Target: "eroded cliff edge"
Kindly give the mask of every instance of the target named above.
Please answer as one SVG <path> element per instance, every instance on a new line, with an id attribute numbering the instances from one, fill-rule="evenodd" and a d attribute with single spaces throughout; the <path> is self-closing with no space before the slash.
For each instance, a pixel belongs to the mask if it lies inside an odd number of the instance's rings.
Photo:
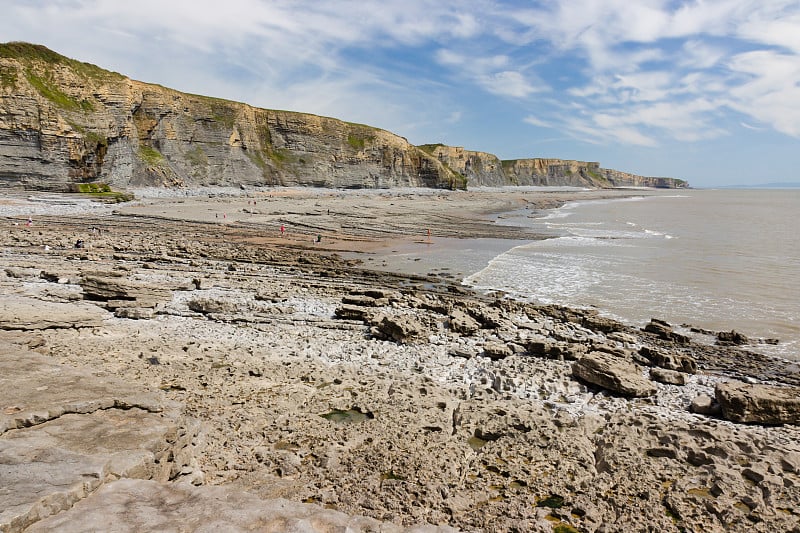
<path id="1" fill-rule="evenodd" d="M 404 138 L 382 129 L 304 113 L 262 109 L 236 102 L 185 93 L 140 81 L 65 57 L 42 46 L 24 43 L 0 43 L 0 172 L 0 185 L 42 190 L 65 190 L 75 183 L 102 182 L 117 188 L 152 186 L 187 187 L 218 185 L 273 185 L 348 188 L 430 187 L 437 188 L 463 188 L 469 186 L 538 185 L 572 185 L 594 187 L 635 186 L 684 187 L 685 182 L 668 178 L 646 178 L 601 168 L 595 163 L 541 159 L 502 161 L 492 154 L 439 145 L 414 146 Z"/>

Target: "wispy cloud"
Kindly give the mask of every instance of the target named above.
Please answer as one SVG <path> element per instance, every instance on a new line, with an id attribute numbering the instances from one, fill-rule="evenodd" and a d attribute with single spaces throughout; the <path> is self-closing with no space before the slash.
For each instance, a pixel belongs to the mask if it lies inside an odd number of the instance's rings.
<path id="1" fill-rule="evenodd" d="M 528 115 L 522 120 L 526 123 L 537 127 L 548 128 L 552 127 L 552 124 L 533 115 Z"/>
<path id="2" fill-rule="evenodd" d="M 515 109 L 520 123 L 558 130 L 584 142 L 652 146 L 675 140 L 686 142 L 731 134 L 742 122 L 800 138 L 800 3 L 796 0 L 572 0 L 568 2 L 505 0 L 407 0 L 400 2 L 341 0 L 228 0 L 224 5 L 208 0 L 140 0 L 134 3 L 111 0 L 70 0 L 36 1 L 8 0 L 0 23 L 0 36 L 42 42 L 65 53 L 145 79 L 196 92 L 207 92 L 270 107 L 284 107 L 362 121 L 394 129 L 400 124 L 451 123 L 456 109 L 462 123 L 472 106 L 506 106 Z"/>
<path id="3" fill-rule="evenodd" d="M 594 132 L 594 137 L 616 138 L 621 142 L 649 145 L 663 139 L 690 141 L 728 134 L 726 127 L 717 124 L 724 115 L 737 112 L 785 134 L 800 137 L 800 5 L 795 1 L 758 2 L 749 0 L 721 0 L 713 2 L 669 2 L 665 0 L 648 0 L 633 3 L 622 0 L 577 0 L 521 10 L 513 18 L 530 29 L 516 34 L 544 36 L 553 46 L 553 61 L 576 55 L 583 58 L 582 68 L 584 75 L 566 87 L 566 95 L 592 112 L 564 121 L 563 108 L 552 108 L 548 122 L 570 124 L 577 138 Z"/>

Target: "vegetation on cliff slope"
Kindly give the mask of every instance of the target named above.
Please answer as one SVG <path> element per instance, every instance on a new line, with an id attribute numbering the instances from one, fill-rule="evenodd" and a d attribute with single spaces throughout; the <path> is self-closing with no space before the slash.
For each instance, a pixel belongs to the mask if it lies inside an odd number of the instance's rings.
<path id="1" fill-rule="evenodd" d="M 271 185 L 286 184 L 356 187 L 380 187 L 404 185 L 466 189 L 469 174 L 470 185 L 497 184 L 498 173 L 484 175 L 481 159 L 495 155 L 471 152 L 478 160 L 470 172 L 460 172 L 434 154 L 443 144 L 410 145 L 403 137 L 373 127 L 304 113 L 261 109 L 219 98 L 183 93 L 156 85 L 132 81 L 122 75 L 69 58 L 40 45 L 18 42 L 0 43 L 0 83 L 13 107 L 15 94 L 35 92 L 52 106 L 50 130 L 63 138 L 53 139 L 49 145 L 64 147 L 61 152 L 39 150 L 44 162 L 71 165 L 69 172 L 52 178 L 63 180 L 65 174 L 81 180 L 104 179 L 115 173 L 109 168 L 119 162 L 128 167 L 128 180 L 142 183 L 152 178 L 158 183 L 208 184 L 243 183 Z M 509 171 L 509 162 L 502 161 L 499 176 L 507 185 L 528 183 Z M 600 187 L 612 186 L 605 174 L 580 170 L 580 174 L 591 178 Z M 43 127 L 39 123 L 14 126 L 26 131 Z M 114 126 L 134 122 L 134 132 Z M 73 141 L 76 133 L 83 137 L 82 150 Z M 125 162 L 124 149 L 135 164 Z M 57 131 L 66 122 L 70 130 Z M 23 87 L 23 93 L 6 91 Z M 679 187 L 687 185 L 681 180 L 675 180 Z"/>

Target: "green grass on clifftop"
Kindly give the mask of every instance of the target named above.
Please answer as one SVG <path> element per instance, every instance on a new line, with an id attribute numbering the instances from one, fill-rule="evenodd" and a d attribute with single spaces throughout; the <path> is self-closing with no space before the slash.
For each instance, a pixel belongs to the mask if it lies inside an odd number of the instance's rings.
<path id="1" fill-rule="evenodd" d="M 433 154 L 436 149 L 445 145 L 441 143 L 436 143 L 434 144 L 428 144 L 418 145 L 417 148 L 418 148 L 430 155 L 434 155 Z"/>
<path id="2" fill-rule="evenodd" d="M 26 70 L 25 74 L 28 81 L 37 91 L 42 96 L 57 106 L 67 110 L 90 112 L 95 108 L 92 103 L 87 100 L 77 100 L 62 92 L 55 83 L 49 81 L 46 77 L 42 77 L 36 74 L 31 70 Z"/>
<path id="3" fill-rule="evenodd" d="M 41 45 L 22 42 L 0 43 L 0 57 L 5 57 L 15 59 L 28 66 L 36 62 L 52 65 L 62 65 L 70 68 L 83 78 L 101 79 L 108 78 L 125 79 L 121 74 L 103 69 L 95 65 L 68 58 Z"/>

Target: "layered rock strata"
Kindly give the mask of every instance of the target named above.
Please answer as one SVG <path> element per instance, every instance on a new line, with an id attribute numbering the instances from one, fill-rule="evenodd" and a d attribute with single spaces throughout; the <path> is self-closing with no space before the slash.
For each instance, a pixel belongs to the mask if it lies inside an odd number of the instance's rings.
<path id="1" fill-rule="evenodd" d="M 682 188 L 684 181 L 666 178 L 648 178 L 602 168 L 596 163 L 550 159 L 525 159 L 501 162 L 495 155 L 441 145 L 412 146 L 406 139 L 382 129 L 309 114 L 256 108 L 242 103 L 183 93 L 137 80 L 62 56 L 41 46 L 22 43 L 0 43 L 0 185 L 55 191 L 69 190 L 81 184 L 101 182 L 118 189 L 147 186 L 184 187 L 215 185 L 257 186 L 271 185 L 355 188 L 426 187 L 454 189 L 474 186 L 537 185 L 566 185 L 601 188 L 627 186 Z"/>
<path id="2" fill-rule="evenodd" d="M 406 139 L 385 130 L 308 114 L 261 109 L 240 103 L 184 93 L 141 82 L 60 56 L 44 47 L 22 43 L 0 44 L 0 154 L 0 183 L 33 189 L 64 190 L 75 183 L 103 182 L 122 189 L 137 186 L 258 185 L 294 185 L 348 188 L 384 188 L 400 186 L 447 188 L 464 187 L 461 178 L 430 155 L 408 143 Z"/>

